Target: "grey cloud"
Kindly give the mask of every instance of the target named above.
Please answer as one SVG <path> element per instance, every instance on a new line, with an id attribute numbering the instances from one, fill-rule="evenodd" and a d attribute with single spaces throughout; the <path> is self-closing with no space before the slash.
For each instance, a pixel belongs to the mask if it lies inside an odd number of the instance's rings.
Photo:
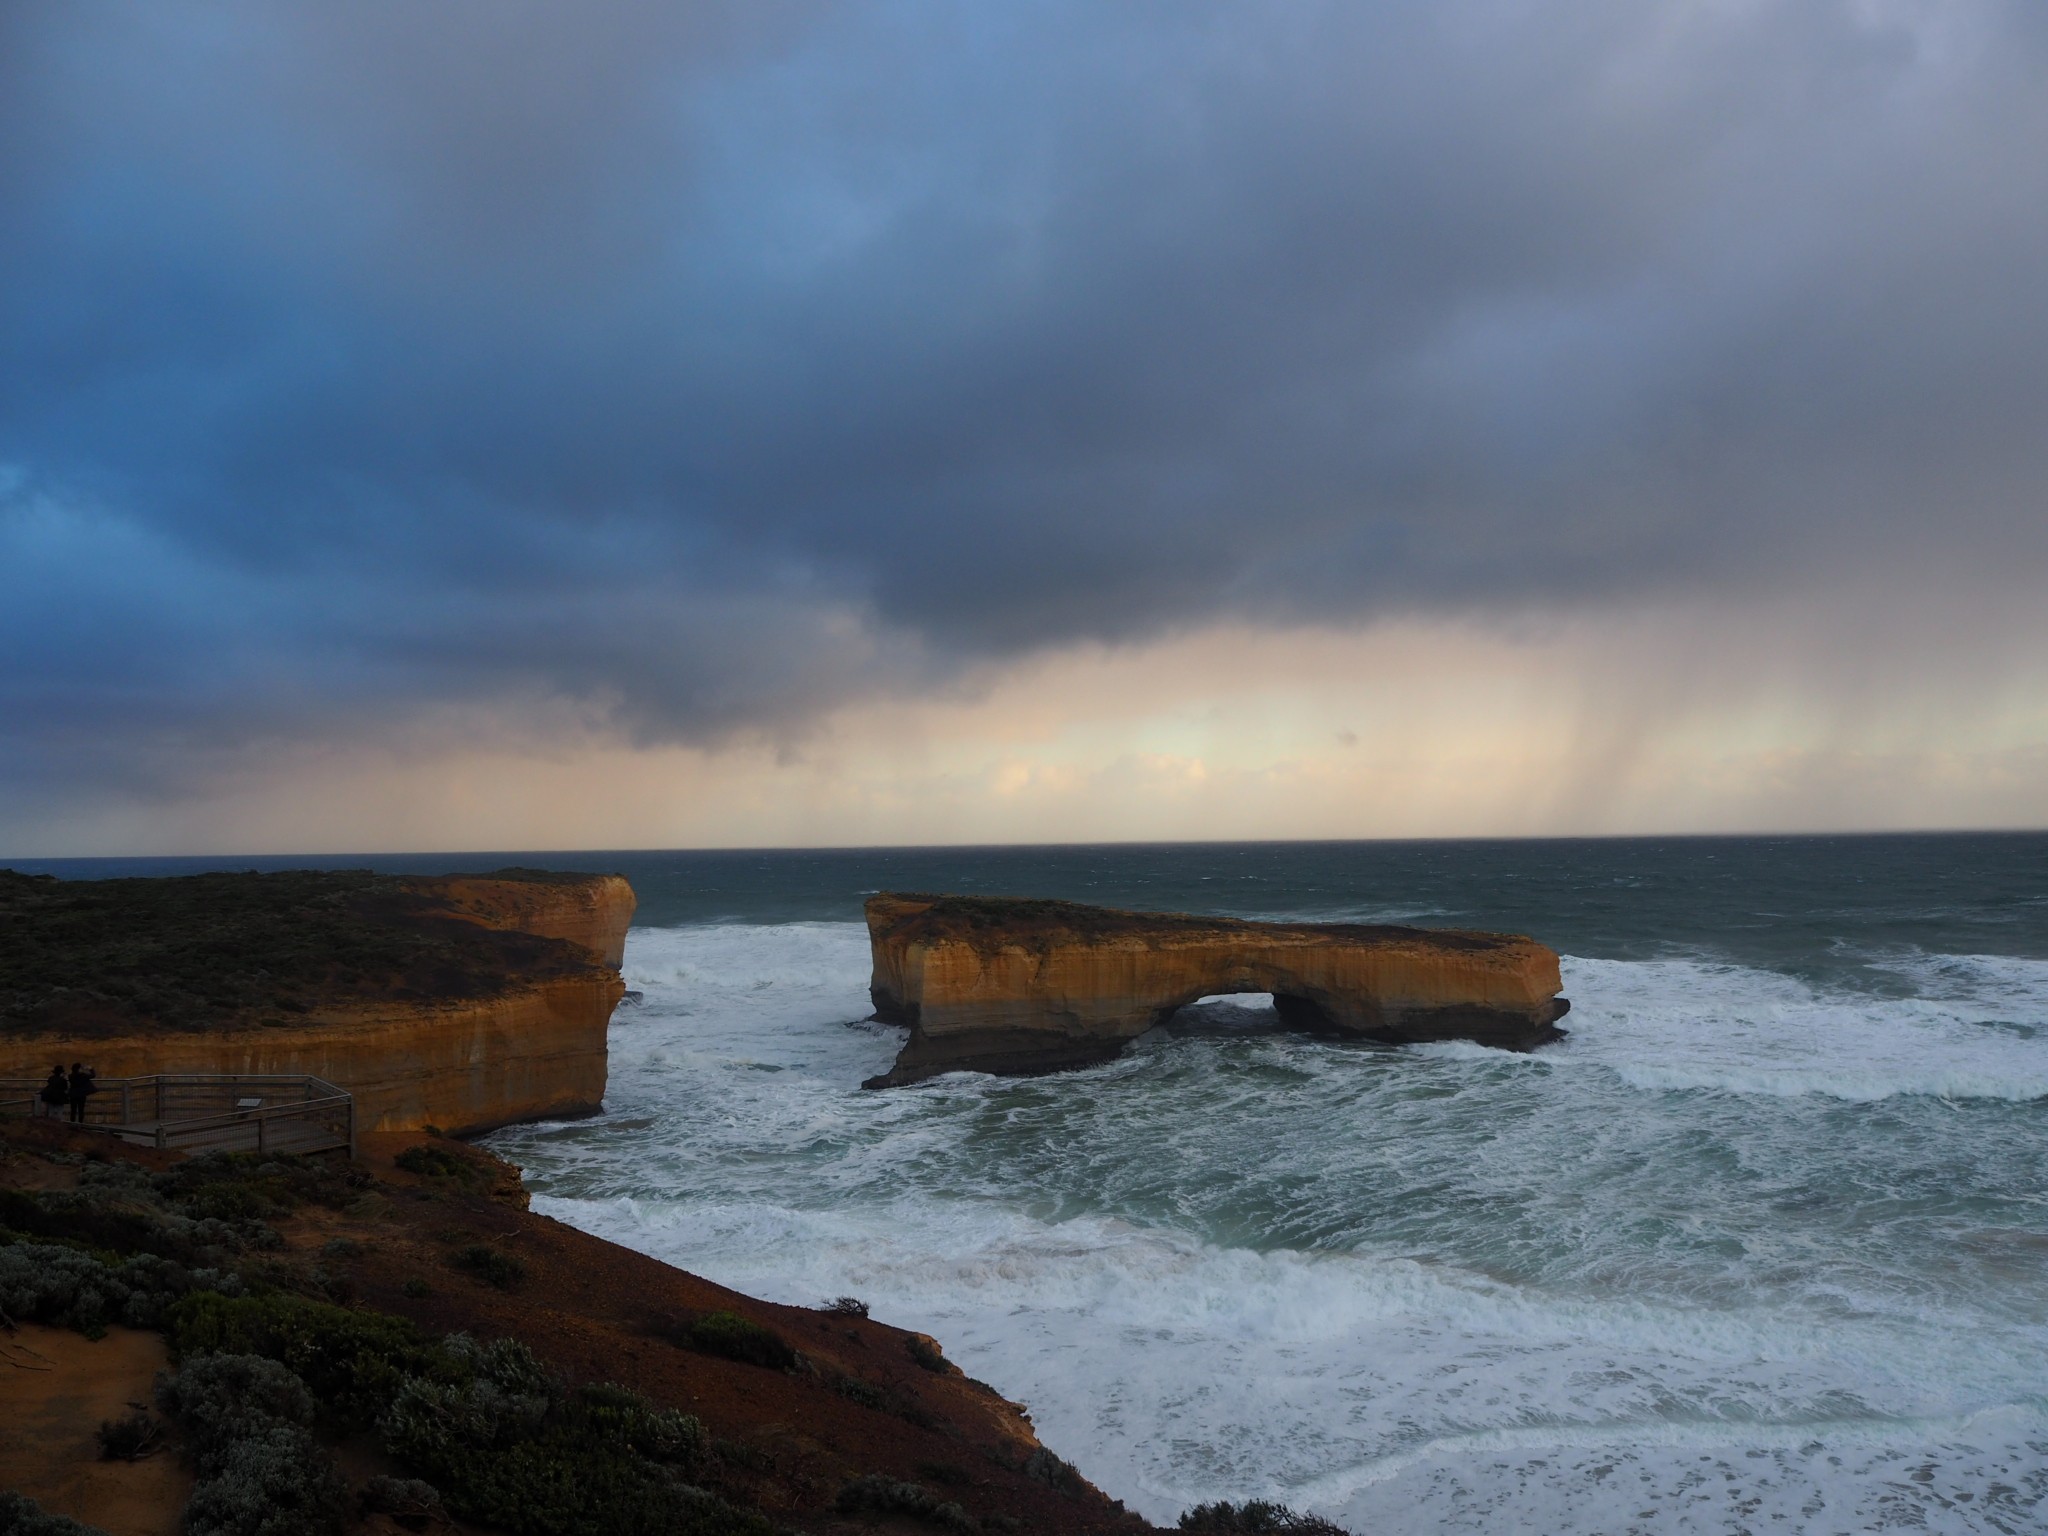
<path id="1" fill-rule="evenodd" d="M 1868 577 L 2038 583 L 2048 551 L 2047 484 L 2048 28 L 2022 0 L 1924 3 L 1217 5 L 512 5 L 20 5 L 0 27 L 0 453 L 18 482 L 0 501 L 0 705 L 17 724 L 0 756 L 18 779 L 79 772 L 101 742 L 135 774 L 170 773 L 189 740 L 299 736 L 468 703 L 553 697 L 641 741 L 793 729 L 833 701 L 1072 638 L 1132 639 L 1218 619 L 1355 622 L 1402 609 L 1501 610 Z"/>

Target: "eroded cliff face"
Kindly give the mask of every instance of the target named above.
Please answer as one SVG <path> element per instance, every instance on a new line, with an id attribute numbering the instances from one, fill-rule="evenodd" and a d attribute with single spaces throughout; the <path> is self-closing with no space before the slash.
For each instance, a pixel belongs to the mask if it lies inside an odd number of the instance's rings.
<path id="1" fill-rule="evenodd" d="M 520 1121 L 584 1116 L 600 1110 L 606 1082 L 608 1020 L 625 987 L 618 976 L 593 972 L 509 987 L 497 997 L 441 1004 L 381 1005 L 252 1030 L 116 1037 L 89 1042 L 10 1042 L 0 1076 L 25 1077 L 48 1073 L 54 1047 L 69 1060 L 82 1054 L 104 1078 L 183 1073 L 314 1074 L 350 1091 L 355 1096 L 358 1130 L 416 1130 L 430 1125 L 452 1134 L 473 1134 Z"/>
<path id="2" fill-rule="evenodd" d="M 335 885 L 361 916 L 321 927 L 268 899 L 264 876 L 212 877 L 213 885 L 169 892 L 153 907 L 148 892 L 122 892 L 121 920 L 146 931 L 160 906 L 182 925 L 162 948 L 184 966 L 176 987 L 114 992 L 103 977 L 77 973 L 64 988 L 19 989 L 37 1008 L 11 1017 L 0 1035 L 0 1077 L 43 1077 L 56 1060 L 87 1060 L 105 1078 L 171 1073 L 314 1073 L 355 1095 L 359 1130 L 413 1130 L 428 1126 L 463 1135 L 525 1120 L 572 1117 L 600 1110 L 606 1083 L 608 1020 L 625 990 L 618 966 L 636 898 L 623 878 L 506 872 L 497 876 L 449 876 Z M 209 944 L 262 981 L 252 1007 L 239 980 L 208 992 L 190 960 L 193 944 Z M 60 883 L 26 897 L 69 901 L 72 915 L 98 922 L 86 883 Z M 303 879 L 280 890 L 319 916 L 326 895 Z M 85 948 L 80 972 L 105 966 L 107 950 Z M 416 952 L 403 942 L 414 932 L 424 936 Z"/>
<path id="3" fill-rule="evenodd" d="M 406 883 L 411 889 L 440 903 L 449 914 L 492 930 L 523 932 L 570 941 L 590 950 L 614 970 L 622 965 L 625 937 L 638 902 L 628 880 L 618 875 L 580 876 L 536 875 L 519 880 L 467 875 L 410 878 Z"/>
<path id="4" fill-rule="evenodd" d="M 1555 1022 L 1566 1010 L 1556 952 L 1526 937 L 1368 925 L 1278 924 L 1116 911 L 1057 902 L 883 894 L 866 903 L 874 963 L 872 994 L 877 1018 L 913 1027 L 895 1067 L 868 1086 L 906 1084 L 951 1069 L 1030 1073 L 1105 1059 L 1186 1004 L 1213 993 L 1271 992 L 1284 1022 L 1303 1030 L 1394 1043 L 1463 1038 L 1524 1051 L 1562 1036 Z"/>

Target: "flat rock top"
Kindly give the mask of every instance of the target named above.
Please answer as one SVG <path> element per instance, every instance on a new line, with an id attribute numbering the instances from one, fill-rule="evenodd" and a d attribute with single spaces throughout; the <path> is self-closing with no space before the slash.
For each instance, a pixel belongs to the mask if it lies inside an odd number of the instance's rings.
<path id="1" fill-rule="evenodd" d="M 1462 952 L 1498 951 L 1532 945 L 1534 941 L 1521 936 L 1459 930 L 1439 930 L 1393 925 L 1265 922 L 1190 914 L 1137 912 L 1058 900 L 884 892 L 865 904 L 873 937 L 928 943 L 958 941 L 986 951 L 1005 946 L 1040 948 L 1110 942 L 1144 942 L 1176 947 L 1211 937 L 1222 940 L 1258 939 L 1289 944 L 1368 944 Z"/>
<path id="2" fill-rule="evenodd" d="M 561 940 L 487 928 L 465 919 L 458 895 L 483 882 L 517 882 L 538 892 L 591 883 L 594 877 L 512 869 L 464 877 L 400 877 L 360 870 L 222 874 L 71 882 L 0 869 L 0 1034 L 19 1038 L 54 1034 L 87 1039 L 145 1030 L 190 1031 L 293 1022 L 316 1011 L 379 1003 L 460 1001 L 495 996 L 527 981 L 600 969 L 587 951 Z"/>

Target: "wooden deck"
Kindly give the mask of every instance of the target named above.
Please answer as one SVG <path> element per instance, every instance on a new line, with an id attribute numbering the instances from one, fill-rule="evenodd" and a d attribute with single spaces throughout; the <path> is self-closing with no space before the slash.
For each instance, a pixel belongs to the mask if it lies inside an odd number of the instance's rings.
<path id="1" fill-rule="evenodd" d="M 85 1128 L 112 1134 L 129 1143 L 182 1151 L 250 1151 L 300 1155 L 339 1150 L 352 1157 L 356 1147 L 353 1096 L 325 1080 L 306 1075 L 169 1074 L 122 1079 L 101 1079 L 86 1106 Z M 0 1079 L 0 1115 L 22 1116 L 46 1113 L 39 1096 L 43 1080 Z"/>

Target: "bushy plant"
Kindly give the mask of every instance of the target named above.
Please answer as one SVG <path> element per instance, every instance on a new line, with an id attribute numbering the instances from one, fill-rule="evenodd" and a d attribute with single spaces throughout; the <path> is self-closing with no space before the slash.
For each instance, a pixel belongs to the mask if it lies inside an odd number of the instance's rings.
<path id="1" fill-rule="evenodd" d="M 925 1336 L 913 1334 L 907 1339 L 906 1350 L 913 1362 L 923 1369 L 938 1374 L 947 1374 L 952 1368 L 938 1346 Z"/>
<path id="2" fill-rule="evenodd" d="M 880 1385 L 842 1374 L 831 1374 L 827 1379 L 828 1387 L 838 1395 L 860 1406 L 893 1415 L 920 1427 L 931 1428 L 936 1422 L 933 1416 L 911 1396 L 893 1387 Z"/>
<path id="3" fill-rule="evenodd" d="M 408 1529 L 421 1530 L 431 1525 L 445 1524 L 445 1509 L 438 1490 L 424 1480 L 375 1475 L 366 1482 L 359 1497 L 359 1507 L 362 1514 L 386 1514 Z"/>
<path id="4" fill-rule="evenodd" d="M 1282 1504 L 1263 1500 L 1251 1500 L 1240 1503 L 1223 1501 L 1195 1506 L 1182 1514 L 1178 1523 L 1181 1530 L 1203 1536 L 1350 1536 L 1343 1528 L 1316 1515 L 1299 1513 Z"/>
<path id="5" fill-rule="evenodd" d="M 451 1266 L 473 1275 L 502 1290 L 512 1290 L 526 1278 L 526 1267 L 520 1259 L 484 1244 L 469 1244 L 456 1251 L 449 1259 Z"/>
<path id="6" fill-rule="evenodd" d="M 776 1370 L 791 1370 L 798 1364 L 798 1353 L 782 1337 L 766 1327 L 729 1311 L 716 1311 L 694 1319 L 681 1332 L 678 1340 L 697 1352 Z"/>
<path id="7" fill-rule="evenodd" d="M 170 1170 L 149 1177 L 157 1196 L 195 1218 L 210 1215 L 226 1220 L 261 1219 L 290 1212 L 309 1202 L 339 1210 L 358 1198 L 375 1182 L 365 1169 L 327 1157 L 302 1157 L 250 1152 L 211 1152 L 187 1159 Z"/>
<path id="8" fill-rule="evenodd" d="M 836 1394 L 861 1406 L 880 1411 L 887 1411 L 890 1396 L 883 1387 L 849 1376 L 841 1375 L 831 1378 L 829 1385 Z"/>
<path id="9" fill-rule="evenodd" d="M 17 1319 L 76 1329 L 95 1338 L 115 1323 L 144 1329 L 162 1326 L 167 1307 L 198 1287 L 239 1288 L 238 1280 L 211 1270 L 189 1271 L 177 1263 L 149 1254 L 110 1261 L 75 1247 L 35 1242 L 15 1242 L 0 1248 L 0 1312 Z"/>
<path id="10" fill-rule="evenodd" d="M 234 1224 L 209 1217 L 196 1219 L 162 1204 L 142 1170 L 125 1163 L 88 1163 L 82 1168 L 80 1187 L 70 1191 L 11 1192 L 0 1212 L 0 1223 L 22 1235 L 122 1255 L 148 1253 L 189 1265 L 218 1266 L 249 1249 L 281 1246 L 281 1237 L 261 1223 Z"/>
<path id="11" fill-rule="evenodd" d="M 977 1522 L 955 1502 L 947 1501 L 917 1483 L 894 1480 L 880 1474 L 867 1474 L 850 1482 L 842 1488 L 835 1502 L 835 1509 L 844 1514 L 872 1513 L 904 1515 L 961 1532 L 972 1532 L 978 1529 Z"/>
<path id="12" fill-rule="evenodd" d="M 343 1486 L 332 1462 L 309 1433 L 316 1412 L 312 1396 L 294 1373 L 276 1361 L 249 1354 L 205 1354 L 194 1357 L 158 1384 L 159 1403 L 189 1429 L 199 1476 L 185 1514 L 185 1536 L 314 1536 L 340 1528 Z"/>
<path id="13" fill-rule="evenodd" d="M 864 1319 L 869 1317 L 870 1309 L 867 1303 L 848 1294 L 826 1300 L 821 1309 L 832 1315 L 843 1317 Z"/>
<path id="14" fill-rule="evenodd" d="M 427 1179 L 447 1181 L 466 1189 L 472 1189 L 493 1182 L 490 1173 L 476 1162 L 444 1147 L 428 1144 L 410 1146 L 396 1155 L 393 1162 L 401 1169 Z"/>
<path id="15" fill-rule="evenodd" d="M 1038 1446 L 1025 1459 L 1024 1470 L 1027 1476 L 1069 1496 L 1078 1495 L 1085 1486 L 1084 1481 L 1074 1467 L 1044 1446 Z"/>
<path id="16" fill-rule="evenodd" d="M 154 1452 L 161 1444 L 162 1424 L 145 1410 L 138 1409 L 119 1419 L 102 1420 L 95 1435 L 100 1446 L 102 1459 L 136 1461 Z"/>
<path id="17" fill-rule="evenodd" d="M 447 1342 L 455 1356 L 474 1371 L 465 1382 L 409 1380 L 381 1424 L 388 1449 L 434 1481 L 454 1514 L 529 1536 L 769 1536 L 767 1522 L 741 1512 L 688 1481 L 704 1452 L 702 1427 L 692 1416 L 658 1408 L 623 1388 L 597 1385 L 566 1393 L 552 1383 L 526 1350 L 510 1340 L 482 1346 L 456 1335 Z"/>
<path id="18" fill-rule="evenodd" d="M 0 1536 L 107 1536 L 100 1528 L 87 1526 L 63 1516 L 45 1511 L 33 1500 L 17 1492 L 0 1491 Z"/>
<path id="19" fill-rule="evenodd" d="M 409 1375 L 448 1374 L 445 1351 L 428 1341 L 413 1324 L 387 1314 L 349 1309 L 301 1297 L 276 1293 L 239 1299 L 200 1291 L 171 1306 L 164 1322 L 174 1350 L 181 1355 L 212 1351 L 260 1355 L 287 1365 L 337 1417 L 355 1426 L 374 1422 Z"/>

